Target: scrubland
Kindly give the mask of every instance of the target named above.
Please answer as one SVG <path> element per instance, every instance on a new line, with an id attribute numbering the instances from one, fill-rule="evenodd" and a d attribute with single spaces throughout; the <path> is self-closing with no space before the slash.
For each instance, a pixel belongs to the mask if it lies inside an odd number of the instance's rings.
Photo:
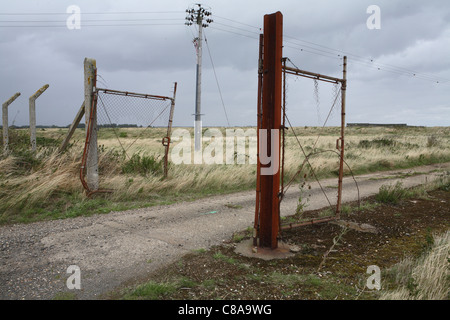
<path id="1" fill-rule="evenodd" d="M 0 156 L 0 223 L 28 222 L 46 219 L 55 219 L 113 211 L 197 199 L 205 196 L 250 190 L 255 187 L 256 165 L 248 161 L 250 154 L 246 151 L 246 164 L 174 164 L 169 160 L 169 175 L 165 179 L 163 175 L 163 162 L 164 148 L 161 141 L 167 130 L 163 128 L 132 128 L 100 129 L 98 137 L 100 188 L 113 189 L 112 193 L 96 195 L 90 198 L 86 197 L 79 178 L 80 166 L 84 143 L 84 129 L 77 129 L 67 150 L 61 153 L 57 149 L 67 133 L 67 129 L 38 129 L 38 150 L 33 154 L 28 147 L 28 131 L 24 129 L 10 129 L 10 154 Z M 450 127 L 364 128 L 346 128 L 344 174 L 360 174 L 386 170 L 410 168 L 422 165 L 450 162 Z M 336 152 L 336 143 L 340 129 L 336 127 L 297 127 L 286 131 L 285 179 L 290 179 L 297 172 L 308 154 L 309 163 L 304 167 L 304 173 L 311 177 L 313 172 L 319 178 L 338 176 L 339 158 Z M 227 128 L 219 128 L 225 137 Z M 255 130 L 249 127 L 233 129 Z M 179 142 L 173 141 L 171 147 L 175 147 Z M 207 149 L 209 142 L 204 142 L 203 147 Z M 186 128 L 193 136 L 193 128 Z M 305 178 L 303 173 L 297 179 Z"/>

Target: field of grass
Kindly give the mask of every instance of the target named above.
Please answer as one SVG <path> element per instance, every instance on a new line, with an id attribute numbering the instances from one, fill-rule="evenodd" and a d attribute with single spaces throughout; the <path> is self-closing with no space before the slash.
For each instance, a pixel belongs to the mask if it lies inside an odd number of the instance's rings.
<path id="1" fill-rule="evenodd" d="M 0 224 L 56 219 L 114 211 L 197 199 L 204 196 L 250 190 L 255 187 L 256 165 L 247 163 L 234 165 L 206 164 L 170 164 L 168 177 L 164 179 L 162 170 L 163 148 L 161 141 L 166 131 L 161 128 L 121 128 L 116 131 L 112 129 L 102 129 L 99 133 L 99 160 L 100 188 L 115 190 L 110 194 L 101 194 L 86 198 L 79 177 L 79 171 L 84 142 L 84 130 L 77 129 L 72 139 L 72 143 L 64 153 L 60 154 L 57 149 L 66 134 L 67 129 L 38 129 L 37 153 L 30 153 L 28 146 L 28 132 L 25 128 L 10 131 L 11 153 L 0 157 Z M 360 174 L 379 171 L 405 168 L 450 161 L 450 127 L 422 128 L 408 127 L 404 128 L 346 128 L 346 150 L 345 159 L 354 174 Z M 310 158 L 310 163 L 319 178 L 338 176 L 338 157 L 334 151 L 340 128 L 334 127 L 319 128 L 313 127 L 299 127 L 287 130 L 285 164 L 286 180 L 297 172 L 305 157 L 299 146 L 297 138 L 307 154 L 314 153 Z M 128 149 L 125 156 L 120 143 Z M 222 132 L 225 138 L 225 128 L 219 128 Z M 207 148 L 209 143 L 204 143 L 203 148 Z M 344 174 L 350 174 L 347 167 Z"/>

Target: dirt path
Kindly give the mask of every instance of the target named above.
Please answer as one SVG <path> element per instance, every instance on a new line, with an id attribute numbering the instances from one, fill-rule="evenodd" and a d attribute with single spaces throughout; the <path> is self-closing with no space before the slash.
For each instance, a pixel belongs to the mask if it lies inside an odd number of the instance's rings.
<path id="1" fill-rule="evenodd" d="M 250 191 L 243 193 L 212 197 L 193 202 L 148 208 L 79 218 L 0 227 L 0 299 L 51 299 L 63 292 L 72 292 L 78 299 L 95 299 L 125 283 L 138 280 L 174 261 L 186 253 L 201 248 L 205 249 L 229 239 L 236 232 L 253 225 L 255 193 Z M 450 170 L 450 163 L 365 175 L 356 177 L 361 198 L 370 196 L 378 192 L 380 186 L 401 180 L 406 188 L 419 185 L 437 178 L 441 172 L 436 170 Z M 317 183 L 312 183 L 307 209 L 313 210 L 328 206 L 328 202 L 323 195 Z M 299 195 L 297 186 L 292 186 L 282 204 L 282 215 L 292 215 L 295 211 Z M 70 290 L 66 288 L 67 268 L 72 265 L 77 265 L 81 271 L 81 289 Z M 344 202 L 358 200 L 355 184 L 352 178 L 345 178 L 344 183 Z M 336 198 L 336 179 L 320 181 L 330 201 L 335 202 Z"/>

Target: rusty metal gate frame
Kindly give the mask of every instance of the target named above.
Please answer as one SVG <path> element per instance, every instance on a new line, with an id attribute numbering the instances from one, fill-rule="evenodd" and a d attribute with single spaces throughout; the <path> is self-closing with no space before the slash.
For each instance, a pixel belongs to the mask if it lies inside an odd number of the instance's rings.
<path id="1" fill-rule="evenodd" d="M 277 211 L 278 215 L 278 223 L 274 222 L 273 227 L 278 228 L 278 234 L 283 230 L 324 222 L 340 219 L 342 196 L 343 166 L 345 163 L 353 176 L 350 168 L 344 159 L 345 110 L 345 97 L 347 85 L 347 57 L 343 57 L 343 78 L 341 79 L 286 66 L 286 62 L 287 58 L 280 59 L 283 78 L 283 83 L 282 104 L 281 108 L 282 114 L 282 123 L 278 124 L 282 130 L 281 135 L 281 173 L 280 178 L 281 190 L 278 186 L 278 193 L 276 194 L 271 191 L 263 190 L 267 185 L 263 188 L 264 182 L 262 182 L 260 157 L 259 134 L 259 130 L 267 126 L 263 124 L 264 94 L 264 75 L 270 71 L 266 67 L 271 63 L 278 64 L 277 60 L 266 65 L 264 57 L 266 51 L 273 55 L 272 51 L 265 50 L 264 46 L 267 44 L 273 47 L 274 43 L 267 42 L 264 38 L 265 33 L 260 35 L 259 42 L 258 83 L 257 118 L 257 135 L 258 139 L 257 154 L 257 165 L 256 196 L 253 241 L 253 245 L 263 247 L 269 245 L 261 243 L 261 228 L 262 207 L 267 205 L 261 202 L 267 197 L 271 197 L 278 205 Z M 336 150 L 325 150 L 321 152 L 333 152 L 338 154 L 339 160 L 338 197 L 335 214 L 334 216 L 327 218 L 314 218 L 297 224 L 281 225 L 280 216 L 280 204 L 289 185 L 302 170 L 305 162 L 309 162 L 309 155 L 305 155 L 305 160 L 300 169 L 292 178 L 285 189 L 284 182 L 284 170 L 285 140 L 286 120 L 291 124 L 285 113 L 286 102 L 286 74 L 290 74 L 294 75 L 331 83 L 340 84 L 341 94 L 341 128 L 340 136 L 336 143 Z M 268 30 L 273 33 L 277 25 L 282 27 L 282 16 L 280 13 L 265 16 L 269 22 L 270 16 L 274 18 L 278 14 L 278 21 L 268 26 Z M 270 245 L 272 249 L 277 249 L 277 241 L 272 239 Z M 313 174 L 325 195 L 326 195 L 315 174 Z M 279 48 L 271 47 L 270 50 L 280 50 Z M 268 235 L 267 229 L 264 232 L 266 239 Z M 275 229 L 271 231 L 272 238 L 274 233 Z M 300 147 L 302 147 L 297 137 L 296 137 Z M 269 34 L 272 40 L 273 34 Z M 358 200 L 359 198 L 359 188 L 358 190 Z M 268 207 L 263 210 L 267 211 Z"/>
<path id="2" fill-rule="evenodd" d="M 171 140 L 170 138 L 172 127 L 177 86 L 177 82 L 174 83 L 173 97 L 154 95 L 108 89 L 98 88 L 96 87 L 97 77 L 97 69 L 95 70 L 94 87 L 94 96 L 92 100 L 92 105 L 88 123 L 86 138 L 80 169 L 80 179 L 83 186 L 87 193 L 88 197 L 95 193 L 111 193 L 114 191 L 109 189 L 90 190 L 84 176 L 85 176 L 84 171 L 85 171 L 91 134 L 93 129 L 93 123 L 97 116 L 97 107 L 98 93 L 101 92 L 108 94 L 133 97 L 156 100 L 165 101 L 167 100 L 171 102 L 170 107 L 169 119 L 168 122 L 166 136 L 162 138 L 162 144 L 165 148 L 164 157 L 164 178 L 167 178 L 168 174 L 168 161 L 170 144 Z M 152 124 L 150 123 L 146 128 L 147 128 Z"/>
<path id="3" fill-rule="evenodd" d="M 282 152 L 281 169 L 282 171 L 281 180 L 280 203 L 283 198 L 289 186 L 302 171 L 305 164 L 308 163 L 312 171 L 314 177 L 331 207 L 332 206 L 309 161 L 309 157 L 318 153 L 306 154 L 289 120 L 286 115 L 286 74 L 303 77 L 319 81 L 336 84 L 340 84 L 341 96 L 341 119 L 340 136 L 336 142 L 336 148 L 338 152 L 334 150 L 325 150 L 320 152 L 334 152 L 338 154 L 339 158 L 338 198 L 334 215 L 324 218 L 313 218 L 303 222 L 292 224 L 280 225 L 280 230 L 284 230 L 307 225 L 341 219 L 340 218 L 342 199 L 343 166 L 344 164 L 344 145 L 345 123 L 345 96 L 347 84 L 346 76 L 347 58 L 345 55 L 343 58 L 343 78 L 332 77 L 299 69 L 286 66 L 286 62 L 289 58 L 283 58 L 282 62 L 283 76 L 283 104 L 282 108 L 283 116 L 282 145 Z M 287 120 L 305 157 L 305 159 L 298 170 L 288 183 L 286 189 L 284 183 L 284 178 L 285 132 L 287 128 L 284 121 Z M 339 98 L 337 94 L 336 99 Z M 333 106 L 336 102 L 335 99 Z"/>

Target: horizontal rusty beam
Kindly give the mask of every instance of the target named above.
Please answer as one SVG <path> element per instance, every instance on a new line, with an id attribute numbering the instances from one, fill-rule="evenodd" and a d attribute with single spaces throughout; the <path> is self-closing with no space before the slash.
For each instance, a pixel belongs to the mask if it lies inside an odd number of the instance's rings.
<path id="1" fill-rule="evenodd" d="M 341 79 L 316 73 L 311 72 L 299 69 L 286 66 L 283 66 L 283 68 L 286 73 L 309 78 L 327 82 L 336 83 L 341 83 L 345 81 L 344 79 Z"/>
<path id="2" fill-rule="evenodd" d="M 161 100 L 173 100 L 173 98 L 164 96 L 160 96 L 147 94 L 136 93 L 132 92 L 124 91 L 113 90 L 109 89 L 98 88 L 96 89 L 97 93 L 99 91 L 103 92 L 107 94 L 112 94 L 124 96 L 129 96 L 133 97 L 150 99 Z"/>
<path id="3" fill-rule="evenodd" d="M 333 221 L 338 219 L 335 215 L 334 217 L 324 218 L 313 218 L 309 220 L 302 222 L 296 223 L 292 223 L 285 225 L 283 225 L 279 228 L 282 230 L 287 230 L 303 226 L 321 223 Z"/>

